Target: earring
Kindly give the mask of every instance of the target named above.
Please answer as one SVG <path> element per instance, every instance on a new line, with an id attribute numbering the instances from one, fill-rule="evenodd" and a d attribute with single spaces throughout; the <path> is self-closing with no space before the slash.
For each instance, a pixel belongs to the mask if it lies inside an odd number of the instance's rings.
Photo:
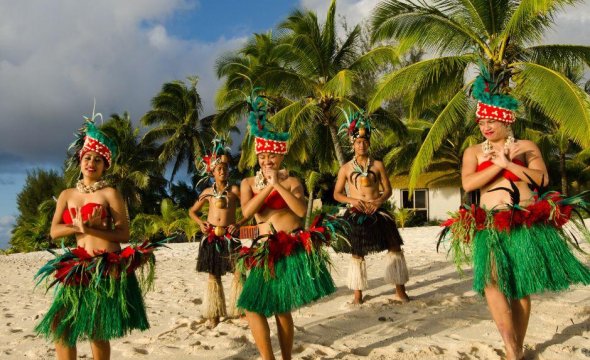
<path id="1" fill-rule="evenodd" d="M 508 132 L 504 146 L 504 152 L 507 156 L 508 155 L 510 146 L 515 143 L 515 139 L 513 131 L 510 125 L 507 125 L 507 134 Z"/>

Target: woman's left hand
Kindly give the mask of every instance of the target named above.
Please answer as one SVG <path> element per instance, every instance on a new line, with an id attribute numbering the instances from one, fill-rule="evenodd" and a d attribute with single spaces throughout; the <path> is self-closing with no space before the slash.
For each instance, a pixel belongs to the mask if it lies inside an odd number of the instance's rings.
<path id="1" fill-rule="evenodd" d="M 270 169 L 266 169 L 268 170 L 264 170 L 265 177 L 267 178 L 269 184 L 271 185 L 275 185 L 279 183 L 279 172 L 278 170 Z"/>
<path id="2" fill-rule="evenodd" d="M 523 144 L 522 143 L 517 141 L 510 145 L 508 149 L 508 157 L 511 161 L 517 157 L 518 155 L 525 154 L 528 150 L 524 148 Z"/>
<path id="3" fill-rule="evenodd" d="M 96 229 L 101 228 L 103 227 L 102 220 L 102 206 L 98 206 L 94 208 L 87 221 L 89 227 L 96 228 Z"/>
<path id="4" fill-rule="evenodd" d="M 492 151 L 487 154 L 488 159 L 492 161 L 492 163 L 504 169 L 508 166 L 509 161 L 504 152 L 505 151 L 498 151 L 495 147 Z"/>

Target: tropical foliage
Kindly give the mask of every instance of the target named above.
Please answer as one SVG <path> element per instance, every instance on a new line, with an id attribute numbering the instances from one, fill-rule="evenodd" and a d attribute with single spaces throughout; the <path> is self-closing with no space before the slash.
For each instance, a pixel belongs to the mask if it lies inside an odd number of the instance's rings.
<path id="1" fill-rule="evenodd" d="M 190 77 L 188 86 L 184 82 L 176 81 L 164 84 L 161 90 L 152 100 L 152 109 L 145 114 L 141 120 L 144 125 L 155 126 L 144 135 L 143 142 L 150 144 L 155 142 L 159 143 L 158 152 L 158 160 L 163 165 L 171 161 L 173 162 L 170 180 L 172 182 L 181 165 L 186 164 L 188 173 L 195 173 L 197 159 L 205 154 L 205 144 L 209 144 L 213 137 L 211 129 L 212 115 L 201 119 L 202 107 L 201 98 L 196 89 L 197 77 Z"/>
<path id="2" fill-rule="evenodd" d="M 337 131 L 344 120 L 343 111 L 366 109 L 377 127 L 371 142 L 372 156 L 383 160 L 389 174 L 409 176 L 411 186 L 424 171 L 438 174 L 430 182 L 460 182 L 461 155 L 465 148 L 482 140 L 473 120 L 475 103 L 470 96 L 470 86 L 479 66 L 485 68 L 499 81 L 503 92 L 510 92 L 523 104 L 514 130 L 517 137 L 532 139 L 539 145 L 552 175 L 552 184 L 566 193 L 590 189 L 590 81 L 584 82 L 590 60 L 590 47 L 575 45 L 548 45 L 540 43 L 559 11 L 579 0 L 448 0 L 416 1 L 383 0 L 374 9 L 368 23 L 353 26 L 337 21 L 336 0 L 332 0 L 324 19 L 310 10 L 294 10 L 271 31 L 252 35 L 242 47 L 219 58 L 214 68 L 222 83 L 215 95 L 216 114 L 204 116 L 196 75 L 185 81 L 167 81 L 152 99 L 151 110 L 141 117 L 141 127 L 136 127 L 128 113 L 113 114 L 100 128 L 119 144 L 120 154 L 106 176 L 124 196 L 131 218 L 131 232 L 134 240 L 175 236 L 177 240 L 194 241 L 200 228 L 187 216 L 187 210 L 208 183 L 196 170 L 197 163 L 208 147 L 216 131 L 237 133 L 243 126 L 247 111 L 246 98 L 255 87 L 268 100 L 270 120 L 277 130 L 288 131 L 291 137 L 289 153 L 285 160 L 291 174 L 304 180 L 308 199 L 308 225 L 314 197 L 321 197 L 327 208 L 333 204 L 331 196 L 335 172 L 349 158 L 350 142 Z M 10 243 L 13 251 L 31 251 L 57 246 L 48 235 L 55 204 L 53 197 L 77 180 L 80 171 L 74 169 L 64 174 L 55 171 L 33 170 L 17 200 L 19 213 Z M 240 166 L 230 174 L 234 182 L 253 173 L 256 165 L 252 138 L 246 131 L 234 162 Z M 408 226 L 417 219 L 410 210 L 400 209 L 396 213 L 400 226 Z"/>
<path id="3" fill-rule="evenodd" d="M 377 87 L 369 104 L 369 109 L 376 109 L 386 100 L 395 98 L 402 94 L 411 113 L 418 113 L 427 108 L 444 104 L 416 156 L 410 171 L 411 182 L 415 183 L 420 173 L 426 169 L 449 134 L 463 125 L 467 114 L 472 113 L 474 104 L 469 98 L 467 92 L 475 67 L 484 66 L 496 77 L 503 77 L 502 86 L 512 86 L 514 95 L 521 101 L 524 107 L 538 111 L 555 123 L 566 137 L 585 147 L 590 146 L 590 109 L 587 94 L 561 71 L 567 66 L 590 65 L 590 47 L 574 45 L 540 45 L 543 36 L 553 23 L 556 14 L 566 6 L 580 1 L 560 0 L 528 1 L 440 0 L 426 3 L 410 1 L 386 0 L 378 5 L 371 18 L 374 42 L 395 39 L 399 44 L 400 53 L 413 47 L 419 47 L 435 54 L 433 58 L 421 61 L 396 70 L 386 75 Z"/>

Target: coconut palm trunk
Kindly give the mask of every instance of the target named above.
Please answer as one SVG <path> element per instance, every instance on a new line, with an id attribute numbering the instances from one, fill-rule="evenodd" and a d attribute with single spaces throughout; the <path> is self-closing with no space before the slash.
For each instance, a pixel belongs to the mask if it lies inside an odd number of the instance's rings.
<path id="1" fill-rule="evenodd" d="M 563 151 L 560 147 L 559 154 L 560 161 L 559 163 L 561 179 L 561 192 L 566 196 L 568 196 L 568 180 L 566 170 L 566 156 L 565 151 Z"/>
<path id="2" fill-rule="evenodd" d="M 340 166 L 344 165 L 346 161 L 344 157 L 343 151 L 340 143 L 339 140 L 336 127 L 333 123 L 328 124 L 334 147 L 335 152 L 337 159 L 337 160 Z"/>

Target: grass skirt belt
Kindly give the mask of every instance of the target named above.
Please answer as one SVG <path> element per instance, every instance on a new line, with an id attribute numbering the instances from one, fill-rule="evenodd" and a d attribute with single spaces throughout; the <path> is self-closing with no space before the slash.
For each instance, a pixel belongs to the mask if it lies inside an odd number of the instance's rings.
<path id="1" fill-rule="evenodd" d="M 463 265 L 471 263 L 473 267 L 473 289 L 483 295 L 485 287 L 491 285 L 495 286 L 509 299 L 519 299 L 535 293 L 566 290 L 572 284 L 590 284 L 590 270 L 573 253 L 571 247 L 588 256 L 579 248 L 578 241 L 581 237 L 589 242 L 590 236 L 581 219 L 574 219 L 571 215 L 583 209 L 587 211 L 588 203 L 583 200 L 584 194 L 567 198 L 556 192 L 548 192 L 540 197 L 534 197 L 534 202 L 526 207 L 514 206 L 500 210 L 490 210 L 476 206 L 464 206 L 441 225 L 445 227 L 438 241 L 447 240 L 452 258 L 459 269 Z"/>
<path id="2" fill-rule="evenodd" d="M 268 317 L 275 314 L 286 313 L 315 301 L 333 293 L 336 289 L 327 267 L 330 263 L 328 255 L 324 245 L 328 245 L 331 239 L 342 226 L 341 220 L 323 221 L 324 216 L 319 216 L 314 221 L 309 230 L 298 230 L 288 233 L 281 231 L 261 236 L 255 239 L 251 247 L 242 247 L 237 262 L 238 269 L 244 272 L 250 270 L 238 301 L 239 308 L 258 313 Z"/>
<path id="3" fill-rule="evenodd" d="M 142 295 L 146 291 L 152 287 L 154 279 L 155 256 L 152 251 L 161 246 L 167 239 L 163 241 L 130 246 L 115 252 L 96 252 L 93 256 L 83 248 L 67 249 L 61 254 L 49 250 L 55 257 L 44 265 L 35 276 L 38 285 L 47 280 L 47 291 L 54 286 L 54 299 L 50 308 L 36 328 L 36 332 L 55 342 L 55 341 L 74 347 L 78 340 L 88 339 L 105 341 L 124 336 L 134 329 L 145 330 L 149 328 Z M 139 277 L 134 273 L 137 269 Z"/>

